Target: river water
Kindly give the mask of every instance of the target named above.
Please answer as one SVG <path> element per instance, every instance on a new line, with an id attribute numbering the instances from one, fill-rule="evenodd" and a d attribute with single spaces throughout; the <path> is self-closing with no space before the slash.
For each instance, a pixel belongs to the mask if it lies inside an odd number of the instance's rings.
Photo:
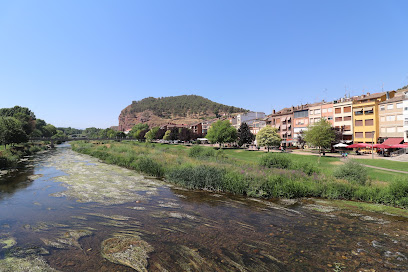
<path id="1" fill-rule="evenodd" d="M 310 199 L 298 201 L 290 200 L 269 201 L 201 191 L 192 191 L 174 187 L 159 180 L 146 178 L 132 171 L 115 166 L 104 164 L 93 158 L 73 152 L 68 145 L 61 145 L 55 149 L 32 157 L 16 172 L 0 176 L 0 271 L 213 271 L 408 271 L 408 218 L 384 214 L 340 209 L 330 205 L 329 201 Z"/>

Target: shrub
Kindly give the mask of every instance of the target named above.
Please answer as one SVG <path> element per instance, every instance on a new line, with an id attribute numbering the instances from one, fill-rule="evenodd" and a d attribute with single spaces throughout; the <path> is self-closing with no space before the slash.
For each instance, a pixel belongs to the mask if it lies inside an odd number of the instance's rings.
<path id="1" fill-rule="evenodd" d="M 165 172 L 163 166 L 160 165 L 160 164 L 148 157 L 140 157 L 139 159 L 131 163 L 131 166 L 136 170 L 147 174 L 156 177 L 163 177 Z"/>
<path id="2" fill-rule="evenodd" d="M 292 165 L 292 168 L 299 170 L 310 176 L 314 174 L 315 173 L 320 173 L 320 170 L 316 164 L 307 162 L 297 162 Z"/>
<path id="3" fill-rule="evenodd" d="M 222 186 L 224 170 L 220 169 L 216 167 L 204 165 L 200 165 L 198 166 L 185 166 L 177 168 L 172 169 L 169 173 L 167 177 L 169 181 L 179 184 L 191 189 L 205 189 L 219 191 L 223 190 Z"/>
<path id="4" fill-rule="evenodd" d="M 194 146 L 192 147 L 191 147 L 188 153 L 188 156 L 191 157 L 197 158 L 202 156 L 202 154 L 204 150 L 204 148 L 200 146 Z"/>
<path id="5" fill-rule="evenodd" d="M 277 168 L 286 169 L 290 168 L 290 167 L 292 163 L 291 159 L 285 154 L 277 153 L 269 153 L 261 157 L 259 164 L 262 166 L 270 168 Z"/>
<path id="6" fill-rule="evenodd" d="M 390 183 L 388 190 L 391 202 L 394 203 L 398 204 L 402 206 L 408 206 L 408 178 L 398 178 Z"/>
<path id="7" fill-rule="evenodd" d="M 347 161 L 347 162 L 336 169 L 333 174 L 336 178 L 344 179 L 350 182 L 356 183 L 361 185 L 365 185 L 367 181 L 368 177 L 368 173 L 366 167 L 354 160 L 351 159 Z"/>

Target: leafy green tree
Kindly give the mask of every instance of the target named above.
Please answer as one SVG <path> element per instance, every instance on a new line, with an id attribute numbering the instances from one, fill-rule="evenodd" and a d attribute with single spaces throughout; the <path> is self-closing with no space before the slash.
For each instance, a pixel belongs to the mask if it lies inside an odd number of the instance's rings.
<path id="1" fill-rule="evenodd" d="M 20 143 L 28 141 L 28 137 L 24 130 L 22 128 L 20 121 L 13 117 L 0 117 L 0 144 L 4 145 L 6 149 L 7 144 L 11 144 Z"/>
<path id="2" fill-rule="evenodd" d="M 319 163 L 322 149 L 324 148 L 328 148 L 332 145 L 331 144 L 335 139 L 335 134 L 334 130 L 333 130 L 330 122 L 323 118 L 320 119 L 320 120 L 313 125 L 309 125 L 307 131 L 305 131 L 305 140 L 308 144 L 310 146 L 318 147 L 319 149 Z"/>
<path id="3" fill-rule="evenodd" d="M 139 123 L 132 127 L 131 131 L 129 133 L 130 137 L 135 138 L 139 138 L 139 133 L 144 130 L 149 129 L 149 125 L 145 123 Z"/>
<path id="4" fill-rule="evenodd" d="M 163 138 L 163 140 L 170 140 L 170 136 L 171 132 L 170 130 L 167 130 L 164 135 Z"/>
<path id="5" fill-rule="evenodd" d="M 239 146 L 243 146 L 245 144 L 251 144 L 255 138 L 255 137 L 250 130 L 248 125 L 246 124 L 248 123 L 242 123 L 239 128 L 238 131 L 237 135 L 238 139 L 238 144 Z"/>
<path id="6" fill-rule="evenodd" d="M 109 139 L 113 139 L 116 138 L 117 134 L 117 131 L 113 130 L 114 129 L 107 128 L 106 131 L 107 136 Z"/>
<path id="7" fill-rule="evenodd" d="M 156 133 L 161 129 L 158 127 L 153 127 L 152 129 L 148 131 L 145 135 L 145 139 L 149 142 L 150 142 L 155 139 Z"/>
<path id="8" fill-rule="evenodd" d="M 174 141 L 179 139 L 179 129 L 175 127 L 174 127 L 169 131 L 171 131 L 170 134 L 170 140 Z"/>
<path id="9" fill-rule="evenodd" d="M 236 141 L 237 137 L 237 131 L 231 124 L 228 120 L 223 120 L 225 121 L 218 120 L 217 122 L 213 123 L 207 133 L 206 138 L 212 143 L 219 143 L 221 148 L 222 143 L 230 143 Z"/>
<path id="10" fill-rule="evenodd" d="M 262 146 L 266 146 L 269 153 L 270 147 L 275 146 L 279 146 L 281 142 L 281 139 L 277 131 L 277 128 L 269 127 L 271 126 L 266 126 L 259 131 L 256 136 L 257 145 Z"/>
<path id="11" fill-rule="evenodd" d="M 44 126 L 43 136 L 46 137 L 51 137 L 57 133 L 57 131 L 56 127 L 50 124 L 46 124 L 48 125 Z"/>
<path id="12" fill-rule="evenodd" d="M 162 129 L 160 129 L 156 132 L 155 139 L 163 139 L 163 138 L 165 134 L 166 130 Z"/>
<path id="13" fill-rule="evenodd" d="M 13 117 L 20 121 L 21 126 L 27 135 L 31 134 L 34 131 L 35 127 L 35 119 L 36 119 L 34 114 L 32 111 L 25 107 L 16 106 L 12 108 L 4 108 L 0 109 L 0 116 L 7 117 Z"/>
<path id="14" fill-rule="evenodd" d="M 87 137 L 92 139 L 99 138 L 99 133 L 104 130 L 101 130 L 103 129 L 92 127 L 88 128 L 86 128 L 83 132 L 83 134 Z M 104 137 L 107 138 L 107 137 L 108 136 Z"/>
<path id="15" fill-rule="evenodd" d="M 143 129 L 145 130 L 141 130 L 138 135 L 138 139 L 139 141 L 143 141 L 145 140 L 145 136 L 148 131 L 150 130 L 146 129 Z"/>
<path id="16" fill-rule="evenodd" d="M 58 130 L 57 129 L 56 134 L 55 134 L 50 138 L 57 139 L 62 139 L 67 138 L 67 136 L 62 130 Z"/>

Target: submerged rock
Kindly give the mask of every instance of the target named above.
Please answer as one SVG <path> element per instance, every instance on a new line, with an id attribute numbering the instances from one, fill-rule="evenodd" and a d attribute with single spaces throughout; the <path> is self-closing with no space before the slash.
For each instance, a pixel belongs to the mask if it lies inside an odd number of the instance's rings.
<path id="1" fill-rule="evenodd" d="M 11 237 L 7 237 L 5 238 L 1 238 L 0 241 L 0 247 L 4 249 L 7 249 L 12 247 L 18 243 L 16 242 L 15 238 Z"/>
<path id="2" fill-rule="evenodd" d="M 28 272 L 56 272 L 58 271 L 52 268 L 46 263 L 42 257 L 38 256 L 29 256 L 31 257 L 22 258 L 8 257 L 4 259 L 0 260 L 0 271 L 5 272 L 27 271 Z"/>
<path id="3" fill-rule="evenodd" d="M 111 262 L 128 266 L 136 270 L 136 271 L 143 272 L 147 271 L 148 262 L 149 254 L 154 250 L 152 246 L 138 236 L 119 235 L 115 237 L 107 239 L 102 242 L 101 249 L 102 256 Z"/>

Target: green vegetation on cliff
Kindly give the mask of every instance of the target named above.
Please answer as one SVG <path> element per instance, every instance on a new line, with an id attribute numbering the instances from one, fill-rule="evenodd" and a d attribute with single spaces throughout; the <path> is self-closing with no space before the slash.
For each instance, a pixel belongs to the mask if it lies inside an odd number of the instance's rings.
<path id="1" fill-rule="evenodd" d="M 139 101 L 133 101 L 130 107 L 130 113 L 137 113 L 149 110 L 159 117 L 181 116 L 184 117 L 190 114 L 208 115 L 212 114 L 217 115 L 221 113 L 235 113 L 248 111 L 244 109 L 217 103 L 201 96 L 193 95 L 182 95 L 180 96 L 174 96 L 157 98 L 151 97 L 145 98 Z"/>

